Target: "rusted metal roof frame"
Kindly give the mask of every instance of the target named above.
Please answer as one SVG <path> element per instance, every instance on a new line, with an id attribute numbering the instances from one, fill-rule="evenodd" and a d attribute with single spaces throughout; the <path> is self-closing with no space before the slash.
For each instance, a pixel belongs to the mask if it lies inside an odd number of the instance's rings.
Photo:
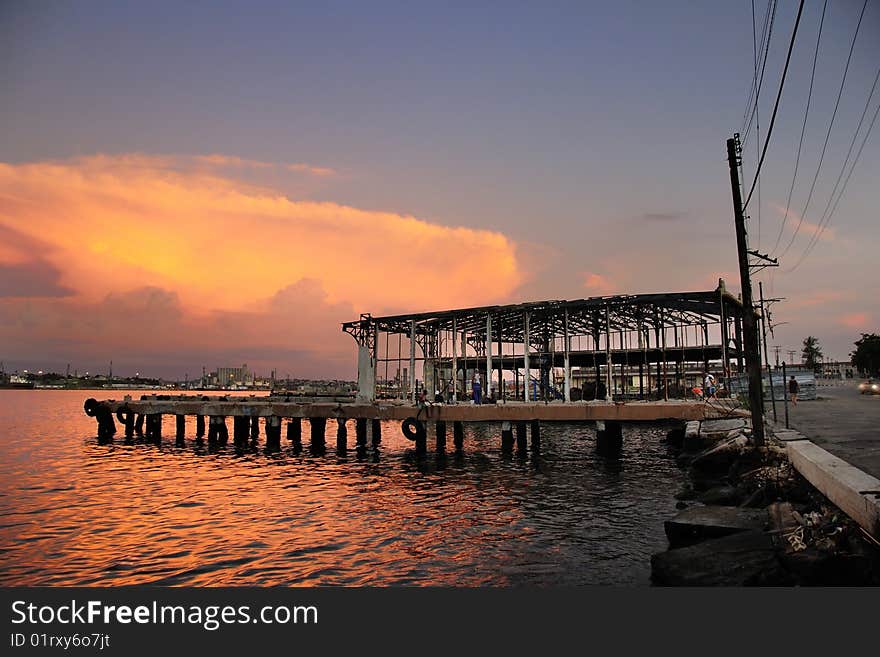
<path id="1" fill-rule="evenodd" d="M 371 329 L 386 333 L 410 335 L 414 319 L 416 335 L 431 336 L 442 331 L 451 331 L 455 320 L 456 331 L 469 333 L 474 340 L 485 339 L 487 315 L 493 318 L 493 341 L 518 343 L 523 341 L 523 314 L 529 312 L 531 342 L 540 345 L 544 340 L 562 337 L 564 332 L 564 314 L 568 311 L 569 336 L 595 335 L 607 332 L 634 331 L 720 322 L 722 301 L 725 317 L 741 317 L 744 311 L 741 302 L 727 291 L 721 293 L 717 290 L 710 291 L 593 297 L 575 300 L 553 300 L 506 305 L 488 306 L 380 317 L 362 316 L 360 321 L 342 323 L 342 330 L 351 333 L 356 339 Z M 606 327 L 606 307 L 609 312 Z"/>

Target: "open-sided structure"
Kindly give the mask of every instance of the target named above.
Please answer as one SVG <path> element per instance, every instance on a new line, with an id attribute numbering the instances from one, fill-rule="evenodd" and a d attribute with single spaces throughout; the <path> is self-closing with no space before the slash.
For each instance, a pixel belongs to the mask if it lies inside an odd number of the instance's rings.
<path id="1" fill-rule="evenodd" d="M 662 398 L 684 395 L 706 370 L 717 371 L 721 378 L 743 370 L 742 324 L 743 304 L 720 283 L 713 291 L 591 297 L 577 300 L 555 300 L 378 317 L 363 313 L 359 320 L 344 323 L 341 328 L 352 335 L 358 344 L 358 397 L 365 402 L 381 397 L 415 398 L 420 389 L 426 389 L 430 400 L 438 393 L 446 400 L 468 398 L 474 373 L 479 373 L 485 390 L 495 399 L 576 401 L 581 399 Z"/>

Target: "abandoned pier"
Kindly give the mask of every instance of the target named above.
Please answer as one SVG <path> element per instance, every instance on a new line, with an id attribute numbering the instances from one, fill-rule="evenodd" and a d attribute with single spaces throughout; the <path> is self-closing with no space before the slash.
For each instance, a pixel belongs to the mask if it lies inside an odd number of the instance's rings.
<path id="1" fill-rule="evenodd" d="M 146 395 L 139 400 L 85 400 L 85 413 L 97 420 L 99 441 L 109 441 L 117 434 L 117 420 L 126 439 L 137 437 L 154 442 L 163 441 L 164 416 L 173 416 L 173 431 L 178 446 L 186 443 L 187 416 L 195 418 L 195 440 L 207 440 L 209 445 L 224 446 L 229 442 L 229 423 L 231 418 L 233 445 L 239 447 L 258 444 L 263 432 L 266 452 L 280 451 L 283 432 L 293 448 L 302 448 L 304 428 L 312 451 L 323 451 L 326 447 L 328 429 L 332 436 L 334 424 L 337 452 L 348 449 L 349 424 L 353 426 L 356 447 L 366 447 L 368 438 L 373 447 L 381 442 L 382 421 L 402 421 L 402 432 L 414 442 L 415 450 L 421 454 L 427 451 L 428 426 L 432 423 L 436 450 L 441 453 L 447 449 L 447 434 L 450 429 L 454 450 L 463 450 L 464 422 L 501 422 L 501 449 L 539 450 L 541 422 L 587 422 L 596 424 L 599 448 L 619 449 L 622 443 L 622 422 L 649 422 L 663 419 L 694 420 L 713 415 L 714 411 L 701 401 L 662 401 L 633 404 L 614 403 L 540 404 L 513 403 L 489 405 L 454 404 L 427 405 L 417 409 L 408 404 L 308 403 L 292 401 L 285 397 L 210 397 Z"/>
<path id="2" fill-rule="evenodd" d="M 661 420 L 700 420 L 725 412 L 718 401 L 710 404 L 691 391 L 710 370 L 723 382 L 743 374 L 742 304 L 720 283 L 713 291 L 600 297 L 569 301 L 549 301 L 384 317 L 367 315 L 341 326 L 358 344 L 358 396 L 314 403 L 283 393 L 266 397 L 144 396 L 139 400 L 86 400 L 85 412 L 97 420 L 99 440 L 113 439 L 119 421 L 126 437 L 162 441 L 163 416 L 173 416 L 176 441 L 186 442 L 186 416 L 195 416 L 195 439 L 222 446 L 228 442 L 231 418 L 233 443 L 238 447 L 258 441 L 262 425 L 266 451 L 279 451 L 283 432 L 294 447 L 301 447 L 305 427 L 312 449 L 324 449 L 329 421 L 335 424 L 336 449 L 347 450 L 349 422 L 353 424 L 356 445 L 375 444 L 381 441 L 382 421 L 401 421 L 403 434 L 415 443 L 416 452 L 426 453 L 430 423 L 437 451 L 445 451 L 450 430 L 455 450 L 462 450 L 465 422 L 500 422 L 502 449 L 539 450 L 541 422 L 595 422 L 599 448 L 620 448 L 623 422 L 655 422 Z M 482 382 L 479 397 L 473 383 Z"/>

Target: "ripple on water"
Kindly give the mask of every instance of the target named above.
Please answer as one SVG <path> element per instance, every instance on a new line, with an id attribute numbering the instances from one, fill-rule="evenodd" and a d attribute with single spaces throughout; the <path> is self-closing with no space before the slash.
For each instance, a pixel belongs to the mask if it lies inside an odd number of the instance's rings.
<path id="1" fill-rule="evenodd" d="M 613 460 L 596 455 L 591 427 L 550 424 L 542 428 L 542 454 L 522 458 L 500 454 L 499 425 L 479 423 L 465 432 L 465 454 L 416 458 L 396 425 L 384 422 L 381 448 L 320 456 L 295 452 L 285 443 L 281 454 L 211 452 L 203 447 L 114 443 L 106 446 L 84 438 L 94 432 L 93 420 L 83 415 L 81 391 L 0 391 L 0 450 L 0 584 L 91 585 L 468 585 L 648 584 L 650 554 L 666 547 L 662 522 L 674 509 L 673 494 L 685 480 L 662 441 L 663 427 L 625 427 L 623 455 Z M 17 409 L 15 434 L 8 425 L 11 405 Z M 328 426 L 328 444 L 335 442 L 335 426 Z"/>

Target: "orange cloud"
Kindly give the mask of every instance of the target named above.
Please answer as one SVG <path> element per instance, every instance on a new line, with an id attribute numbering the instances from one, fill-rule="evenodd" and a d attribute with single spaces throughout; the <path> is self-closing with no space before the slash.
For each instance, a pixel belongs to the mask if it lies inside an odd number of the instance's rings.
<path id="1" fill-rule="evenodd" d="M 604 276 L 593 272 L 583 272 L 583 287 L 587 289 L 593 296 L 601 296 L 610 295 L 617 287 Z"/>
<path id="2" fill-rule="evenodd" d="M 228 167 L 258 169 L 266 169 L 279 168 L 294 172 L 307 173 L 318 176 L 333 176 L 337 172 L 331 168 L 314 166 L 302 163 L 274 163 L 220 154 L 207 155 L 195 156 L 191 158 L 196 162 L 203 164 L 220 167 Z"/>
<path id="3" fill-rule="evenodd" d="M 792 309 L 805 308 L 832 303 L 838 301 L 850 301 L 856 298 L 855 293 L 851 291 L 835 290 L 815 290 L 804 296 L 797 297 L 788 302 L 787 308 Z"/>
<path id="4" fill-rule="evenodd" d="M 802 220 L 799 214 L 794 211 L 789 209 L 785 224 L 789 231 L 792 232 L 797 229 L 804 234 L 812 236 L 819 232 L 820 228 L 818 224 L 811 223 L 805 219 Z M 836 238 L 836 234 L 833 228 L 827 227 L 823 230 L 819 239 L 826 241 L 834 241 Z M 771 202 L 771 205 L 781 218 L 786 216 L 786 211 L 784 207 Z M 798 223 L 800 223 L 800 228 L 798 229 Z"/>
<path id="5" fill-rule="evenodd" d="M 855 329 L 866 329 L 871 323 L 871 316 L 865 313 L 854 313 L 850 314 L 844 315 L 839 318 L 839 322 L 844 326 Z"/>
<path id="6" fill-rule="evenodd" d="M 506 300 L 527 278 L 518 264 L 518 245 L 502 233 L 435 224 L 416 217 L 325 202 L 299 201 L 218 173 L 225 156 L 205 156 L 205 160 L 133 154 L 13 165 L 0 163 L 0 341 L 20 356 L 51 351 L 60 359 L 79 353 L 105 354 L 121 349 L 156 358 L 168 353 L 227 354 L 230 362 L 317 363 L 324 358 L 353 369 L 352 339 L 341 333 L 339 322 L 357 318 L 358 313 L 477 306 Z M 314 377 L 323 372 L 316 363 Z"/>
<path id="7" fill-rule="evenodd" d="M 354 311 L 349 304 L 329 304 L 319 282 L 304 278 L 262 301 L 256 311 L 214 311 L 201 315 L 190 314 L 175 292 L 155 287 L 143 287 L 123 293 L 112 293 L 93 303 L 71 298 L 46 298 L 0 297 L 0 344 L 14 345 L 16 358 L 80 363 L 103 363 L 115 359 L 118 371 L 129 369 L 154 374 L 195 375 L 204 364 L 210 369 L 218 365 L 247 363 L 254 370 L 267 374 L 273 368 L 291 372 L 297 377 L 352 377 L 354 367 L 352 339 L 340 331 L 339 323 L 352 317 Z"/>
<path id="8" fill-rule="evenodd" d="M 324 202 L 297 201 L 205 171 L 174 168 L 165 159 L 133 155 L 116 158 L 105 156 L 69 161 L 0 166 L 0 224 L 49 245 L 44 257 L 61 272 L 61 283 L 93 301 L 109 293 L 150 285 L 175 291 L 188 308 L 200 311 L 250 309 L 255 301 L 305 277 L 319 280 L 331 303 L 348 300 L 364 311 L 380 312 L 387 307 L 420 309 L 485 304 L 506 296 L 523 281 L 516 263 L 517 245 L 501 233 L 433 224 L 415 217 Z M 474 266 L 493 273 L 473 286 Z"/>

